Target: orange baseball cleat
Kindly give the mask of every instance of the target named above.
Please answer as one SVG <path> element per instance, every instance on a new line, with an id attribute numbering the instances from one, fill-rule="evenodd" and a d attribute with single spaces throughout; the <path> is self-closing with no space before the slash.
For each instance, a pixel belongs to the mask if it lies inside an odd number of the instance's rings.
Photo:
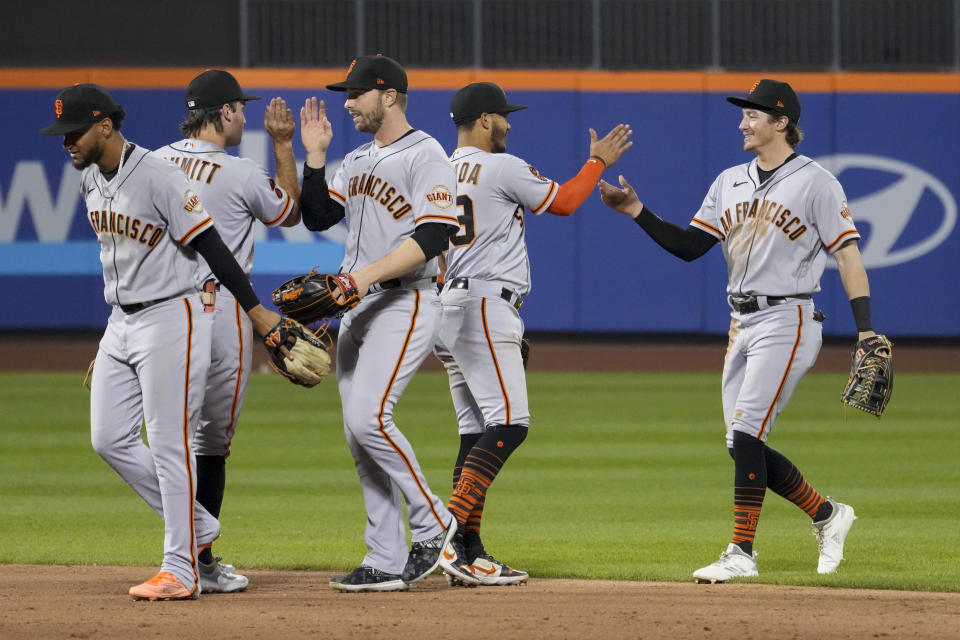
<path id="1" fill-rule="evenodd" d="M 135 600 L 178 600 L 197 599 L 200 593 L 199 584 L 191 590 L 187 588 L 169 572 L 161 571 L 149 580 L 139 585 L 130 588 L 129 593 Z"/>

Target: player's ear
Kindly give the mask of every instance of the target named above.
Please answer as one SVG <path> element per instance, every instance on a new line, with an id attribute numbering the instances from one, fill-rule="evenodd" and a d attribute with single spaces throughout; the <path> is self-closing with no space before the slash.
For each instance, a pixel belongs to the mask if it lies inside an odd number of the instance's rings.
<path id="1" fill-rule="evenodd" d="M 108 137 L 112 132 L 114 128 L 113 125 L 113 121 L 109 118 L 105 118 L 93 126 L 98 127 L 100 134 L 104 137 Z"/>

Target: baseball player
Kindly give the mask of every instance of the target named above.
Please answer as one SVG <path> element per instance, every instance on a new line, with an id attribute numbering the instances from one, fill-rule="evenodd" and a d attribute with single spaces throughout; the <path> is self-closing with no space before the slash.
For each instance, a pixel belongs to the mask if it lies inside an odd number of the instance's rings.
<path id="1" fill-rule="evenodd" d="M 190 82 L 185 95 L 188 117 L 179 127 L 187 138 L 158 149 L 156 153 L 179 166 L 185 173 L 213 219 L 222 238 L 249 280 L 253 262 L 252 226 L 258 221 L 268 226 L 294 226 L 299 223 L 299 185 L 292 145 L 294 126 L 292 114 L 282 99 L 274 98 L 266 110 L 264 125 L 273 142 L 277 171 L 276 182 L 253 161 L 228 154 L 225 149 L 240 144 L 245 124 L 245 103 L 260 97 L 244 94 L 234 76 L 226 71 L 214 69 L 203 72 Z M 243 402 L 252 364 L 252 326 L 235 297 L 208 276 L 205 280 L 206 293 L 214 302 L 211 360 L 199 424 L 194 442 L 197 472 L 197 501 L 215 517 L 219 519 L 225 484 L 225 464 Z M 245 589 L 249 580 L 213 555 L 211 547 L 200 552 L 198 567 L 203 592 L 233 592 Z"/>
<path id="2" fill-rule="evenodd" d="M 608 206 L 633 218 L 660 246 L 687 261 L 695 260 L 720 241 L 728 272 L 727 300 L 732 310 L 728 346 L 723 370 L 722 393 L 727 448 L 734 461 L 734 527 L 732 540 L 717 561 L 694 572 L 695 581 L 711 583 L 758 575 L 753 542 L 767 486 L 809 514 L 819 545 L 818 574 L 834 573 L 843 558 L 844 541 L 855 519 L 854 508 L 818 493 L 790 460 L 765 444 L 779 414 L 783 410 L 800 380 L 816 360 L 822 341 L 822 313 L 815 311 L 811 295 L 820 290 L 820 280 L 829 254 L 835 257 L 861 340 L 872 335 L 868 281 L 858 248 L 860 236 L 851 217 L 843 190 L 836 178 L 811 159 L 794 152 L 802 137 L 798 124 L 802 106 L 789 84 L 766 78 L 755 84 L 746 98 L 731 97 L 727 100 L 742 108 L 741 130 L 744 150 L 757 154 L 753 161 L 727 169 L 717 177 L 686 230 L 661 219 L 647 209 L 621 175 L 619 189 L 600 181 L 601 197 Z"/>
<path id="3" fill-rule="evenodd" d="M 461 445 L 453 471 L 454 490 L 448 506 L 459 521 L 452 552 L 446 549 L 441 564 L 451 584 L 511 585 L 526 581 L 527 573 L 510 567 L 487 553 L 479 535 L 487 490 L 510 455 L 525 440 L 530 422 L 520 345 L 524 327 L 518 311 L 531 288 L 530 267 L 524 237 L 524 211 L 570 216 L 593 190 L 604 168 L 612 166 L 630 146 L 631 127 L 617 124 L 602 140 L 590 129 L 590 156 L 577 175 L 562 185 L 546 178 L 518 157 L 505 153 L 509 125 L 506 115 L 527 107 L 508 103 L 504 91 L 495 83 L 479 82 L 462 87 L 453 97 L 450 110 L 458 135 L 458 145 L 450 159 L 457 177 L 457 207 L 461 231 L 451 239 L 442 295 L 443 319 L 436 355 L 445 364 L 458 420 Z"/>
<path id="4" fill-rule="evenodd" d="M 99 239 L 105 286 L 104 297 L 113 308 L 96 357 L 91 386 L 91 438 L 94 449 L 164 520 L 164 554 L 159 574 L 128 591 L 135 599 L 162 600 L 194 599 L 200 594 L 197 553 L 219 536 L 219 521 L 195 501 L 196 477 L 191 448 L 210 359 L 212 314 L 201 301 L 202 257 L 224 287 L 233 293 L 259 333 L 266 336 L 281 318 L 260 305 L 244 273 L 222 241 L 188 177 L 173 164 L 124 139 L 119 129 L 126 113 L 100 85 L 80 83 L 62 90 L 55 101 L 56 122 L 40 131 L 45 135 L 63 135 L 63 145 L 77 169 L 82 169 L 81 191 L 86 203 L 88 221 Z M 150 447 L 140 438 L 141 425 L 145 424 Z"/>
<path id="5" fill-rule="evenodd" d="M 449 236 L 457 230 L 456 183 L 452 168 L 439 142 L 409 125 L 405 115 L 408 82 L 404 69 L 391 57 L 361 56 L 351 64 L 345 81 L 326 86 L 331 90 L 348 92 L 344 106 L 352 116 L 356 130 L 372 134 L 374 139 L 347 154 L 335 174 L 328 179 L 324 170 L 332 132 L 323 102 L 311 97 L 301 111 L 301 135 L 307 153 L 301 202 L 304 224 L 313 231 L 325 230 L 345 218 L 348 232 L 341 272 L 351 274 L 363 299 L 342 318 L 337 345 L 337 375 L 346 437 L 360 479 L 367 515 L 365 541 L 369 551 L 357 569 L 330 582 L 331 589 L 342 591 L 400 591 L 432 572 L 438 565 L 441 551 L 455 534 L 457 521 L 427 485 L 411 445 L 393 422 L 393 409 L 407 384 L 435 344 L 442 310 L 435 284 L 438 275 L 437 256 L 448 246 Z M 400 494 L 406 499 L 412 547 L 408 555 Z"/>

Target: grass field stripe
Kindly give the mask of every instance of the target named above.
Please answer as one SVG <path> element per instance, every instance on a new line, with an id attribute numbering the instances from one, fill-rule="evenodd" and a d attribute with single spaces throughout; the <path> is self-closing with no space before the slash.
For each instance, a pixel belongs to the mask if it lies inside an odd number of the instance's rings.
<path id="1" fill-rule="evenodd" d="M 183 301 L 187 318 L 187 336 L 185 366 L 184 390 L 183 439 L 189 501 L 188 502 L 190 538 L 190 557 L 195 586 L 200 583 L 197 570 L 196 544 L 194 514 L 195 489 L 191 461 L 191 444 L 189 434 L 190 365 L 191 361 L 193 325 L 192 318 L 192 311 L 189 300 L 185 298 Z"/>
<path id="2" fill-rule="evenodd" d="M 421 483 L 408 458 L 384 430 L 383 416 L 386 402 L 401 366 L 410 341 L 416 327 L 416 321 L 420 304 L 420 290 L 414 290 L 415 296 L 414 308 L 409 329 L 404 339 L 403 345 L 396 364 L 382 398 L 377 418 L 379 426 L 378 430 L 385 439 L 401 458 L 415 482 L 419 490 L 429 505 L 431 511 L 441 527 L 445 526 L 441 518 L 434 508 L 433 501 Z"/>
<path id="3" fill-rule="evenodd" d="M 801 340 L 803 321 L 803 313 L 801 305 L 797 305 L 798 321 L 796 339 L 784 373 L 777 391 L 763 420 L 760 431 L 758 435 L 758 439 L 762 439 L 767 427 L 767 423 L 774 409 L 791 370 L 794 359 Z"/>
<path id="4" fill-rule="evenodd" d="M 481 313 L 484 333 L 490 352 L 505 405 L 505 424 L 511 424 L 510 404 L 509 399 L 501 373 L 493 343 L 490 337 L 488 324 L 486 314 L 486 298 L 482 298 L 481 303 Z"/>

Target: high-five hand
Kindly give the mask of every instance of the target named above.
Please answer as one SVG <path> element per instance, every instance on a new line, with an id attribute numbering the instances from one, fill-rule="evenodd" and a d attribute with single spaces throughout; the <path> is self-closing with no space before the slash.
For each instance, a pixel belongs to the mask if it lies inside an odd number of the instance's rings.
<path id="1" fill-rule="evenodd" d="M 602 160 L 607 168 L 611 167 L 633 143 L 629 139 L 633 133 L 629 124 L 618 124 L 605 136 L 599 141 L 595 129 L 589 128 L 590 140 L 590 156 L 596 156 Z"/>
<path id="2" fill-rule="evenodd" d="M 620 174 L 619 181 L 622 188 L 617 188 L 603 180 L 599 181 L 599 188 L 602 201 L 609 207 L 620 213 L 636 218 L 643 209 L 643 204 L 638 198 L 632 186 Z"/>

